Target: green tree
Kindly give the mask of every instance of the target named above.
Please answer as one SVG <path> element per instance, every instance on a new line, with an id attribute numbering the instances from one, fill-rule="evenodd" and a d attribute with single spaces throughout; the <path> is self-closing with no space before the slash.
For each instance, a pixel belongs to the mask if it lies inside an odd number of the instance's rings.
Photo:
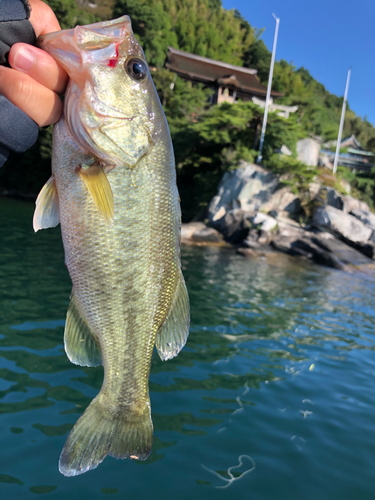
<path id="1" fill-rule="evenodd" d="M 196 121 L 191 123 L 186 127 L 176 131 L 172 135 L 175 148 L 177 171 L 184 219 L 189 220 L 198 214 L 202 215 L 209 201 L 216 192 L 217 186 L 224 172 L 238 166 L 240 160 L 253 161 L 257 153 L 253 148 L 256 137 L 256 125 L 263 120 L 263 110 L 249 101 L 245 103 L 240 102 L 234 104 L 224 103 L 219 106 L 214 106 L 197 117 Z M 266 137 L 263 150 L 265 165 L 275 151 L 285 144 L 294 152 L 299 138 L 299 127 L 295 120 L 287 120 L 280 117 L 275 113 L 269 113 Z"/>
<path id="2" fill-rule="evenodd" d="M 258 36 L 253 42 L 247 49 L 244 54 L 243 59 L 243 65 L 246 67 L 257 69 L 257 74 L 260 80 L 263 84 L 267 84 L 268 80 L 271 60 L 271 52 L 267 48 L 263 41 L 259 37 L 259 33 Z"/>
<path id="3" fill-rule="evenodd" d="M 223 61 L 241 65 L 244 52 L 254 39 L 253 31 L 250 25 L 241 17 L 237 11 L 227 11 L 221 7 L 221 2 L 209 0 L 115 0 L 113 15 L 118 16 L 126 13 L 131 17 L 134 31 L 144 49 L 147 58 L 150 64 L 161 67 L 164 62 L 168 46 L 172 46 L 185 51 Z"/>

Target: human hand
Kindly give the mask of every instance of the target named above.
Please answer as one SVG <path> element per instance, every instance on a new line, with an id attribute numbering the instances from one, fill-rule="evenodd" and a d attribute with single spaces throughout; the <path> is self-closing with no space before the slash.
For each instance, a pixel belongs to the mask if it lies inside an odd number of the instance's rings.
<path id="1" fill-rule="evenodd" d="M 68 78 L 66 73 L 51 56 L 44 51 L 34 46 L 22 43 L 16 43 L 11 48 L 8 59 L 11 68 L 0 66 L 0 93 L 29 116 L 40 126 L 45 126 L 56 122 L 60 117 L 63 106 L 58 94 L 64 92 Z M 43 34 L 60 30 L 60 26 L 55 15 L 50 7 L 40 0 L 29 0 L 31 10 L 30 21 L 37 37 Z"/>

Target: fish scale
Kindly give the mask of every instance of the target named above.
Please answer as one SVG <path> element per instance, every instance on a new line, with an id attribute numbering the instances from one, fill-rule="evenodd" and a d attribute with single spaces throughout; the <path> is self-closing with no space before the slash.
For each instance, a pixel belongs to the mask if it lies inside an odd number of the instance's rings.
<path id="1" fill-rule="evenodd" d="M 69 434 L 60 458 L 60 471 L 67 476 L 77 475 L 94 468 L 108 455 L 118 458 L 146 459 L 151 450 L 153 429 L 148 384 L 154 345 L 163 360 L 175 357 L 185 344 L 189 328 L 189 308 L 187 292 L 181 271 L 179 243 L 180 231 L 180 211 L 172 146 L 167 124 L 140 47 L 132 34 L 129 17 L 125 16 L 120 19 L 59 32 L 43 36 L 40 45 L 59 61 L 71 77 L 64 102 L 64 114 L 54 128 L 52 176 L 38 197 L 34 220 L 36 230 L 61 223 L 66 265 L 72 280 L 73 288 L 64 335 L 65 348 L 70 361 L 92 367 L 102 362 L 104 369 L 104 381 L 101 389 Z M 82 56 L 81 71 L 77 67 L 77 54 Z M 132 74 L 134 64 L 143 69 Z M 113 40 L 113 52 L 107 40 Z"/>

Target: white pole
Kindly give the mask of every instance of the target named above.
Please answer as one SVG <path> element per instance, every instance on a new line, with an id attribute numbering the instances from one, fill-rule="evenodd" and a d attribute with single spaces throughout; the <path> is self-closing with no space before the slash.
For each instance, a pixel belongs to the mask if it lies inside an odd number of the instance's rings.
<path id="1" fill-rule="evenodd" d="M 262 152 L 263 146 L 266 127 L 267 122 L 269 102 L 272 82 L 273 73 L 275 58 L 277 42 L 279 25 L 280 19 L 273 14 L 272 14 L 276 21 L 276 24 L 274 38 L 272 55 L 271 62 L 269 77 L 267 90 L 265 110 L 263 122 L 260 142 L 259 151 L 257 159 L 258 165 L 262 160 Z"/>
<path id="2" fill-rule="evenodd" d="M 333 172 L 335 174 L 337 170 L 337 166 L 340 149 L 341 143 L 342 132 L 343 128 L 346 109 L 347 98 L 350 78 L 351 72 L 351 68 L 349 68 L 347 76 L 345 91 L 343 104 L 340 123 L 336 149 L 334 161 Z"/>

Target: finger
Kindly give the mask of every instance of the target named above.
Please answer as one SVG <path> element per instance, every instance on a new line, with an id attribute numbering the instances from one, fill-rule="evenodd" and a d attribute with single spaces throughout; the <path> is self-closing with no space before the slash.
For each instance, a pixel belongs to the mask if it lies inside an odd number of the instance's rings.
<path id="1" fill-rule="evenodd" d="M 29 44 L 18 43 L 13 45 L 9 53 L 9 62 L 12 68 L 16 69 L 25 73 L 44 86 L 53 91 L 59 93 L 63 93 L 67 83 L 68 75 L 55 60 L 53 57 L 46 52 Z"/>
<path id="2" fill-rule="evenodd" d="M 22 110 L 40 126 L 48 125 L 56 122 L 61 115 L 63 106 L 59 96 L 53 91 L 48 89 L 29 76 L 13 69 L 0 66 L 0 93 L 6 97 L 16 106 Z"/>
<path id="3" fill-rule="evenodd" d="M 30 21 L 33 26 L 35 32 L 37 37 L 41 36 L 40 35 L 60 30 L 61 28 L 57 19 L 54 13 L 50 7 L 41 0 L 29 0 L 29 4 L 31 8 Z"/>

